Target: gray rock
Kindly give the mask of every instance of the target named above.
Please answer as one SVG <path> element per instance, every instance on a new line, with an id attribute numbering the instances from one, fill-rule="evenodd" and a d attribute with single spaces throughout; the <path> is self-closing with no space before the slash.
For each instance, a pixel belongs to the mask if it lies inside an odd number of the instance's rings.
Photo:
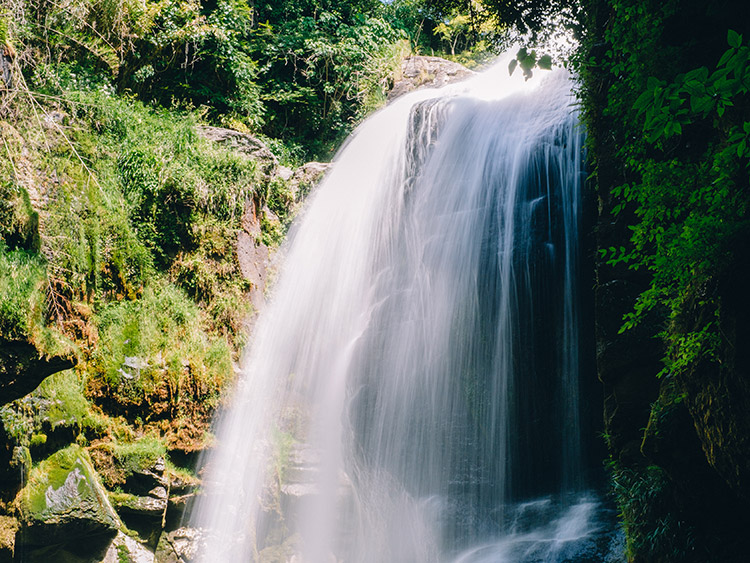
<path id="1" fill-rule="evenodd" d="M 12 58 L 11 54 L 7 52 L 7 48 L 0 48 L 0 81 L 7 89 L 11 89 L 14 87 Z"/>
<path id="2" fill-rule="evenodd" d="M 193 528 L 183 527 L 162 535 L 159 541 L 155 557 L 155 563 L 189 563 L 194 559 L 201 545 L 202 537 L 202 531 Z"/>
<path id="3" fill-rule="evenodd" d="M 206 139 L 217 143 L 247 157 L 260 161 L 262 170 L 268 175 L 272 175 L 278 165 L 278 160 L 265 143 L 252 135 L 225 128 L 209 126 L 198 126 L 197 131 L 200 136 Z"/>
<path id="4" fill-rule="evenodd" d="M 330 169 L 332 163 L 325 163 L 313 161 L 305 164 L 295 170 L 289 180 L 295 203 L 299 203 L 310 191 L 313 186 L 320 182 L 325 173 Z"/>
<path id="5" fill-rule="evenodd" d="M 396 81 L 388 94 L 389 102 L 409 92 L 426 87 L 440 87 L 450 83 L 458 82 L 476 73 L 457 63 L 433 56 L 411 56 L 403 61 L 401 70 L 402 78 Z"/>
<path id="6" fill-rule="evenodd" d="M 125 557 L 129 563 L 154 563 L 155 557 L 154 553 L 137 541 L 119 531 L 117 535 L 110 545 L 108 550 L 104 558 L 101 563 L 121 563 Z"/>
<path id="7" fill-rule="evenodd" d="M 128 479 L 125 487 L 128 492 L 141 496 L 150 496 L 152 491 L 160 489 L 164 489 L 164 493 L 159 492 L 154 498 L 161 498 L 166 496 L 166 490 L 169 486 L 169 479 L 166 473 L 166 465 L 164 459 L 160 457 L 156 460 L 152 466 L 142 470 L 134 472 Z"/>
<path id="8" fill-rule="evenodd" d="M 117 511 L 124 519 L 128 520 L 132 518 L 161 522 L 167 507 L 166 489 L 162 489 L 163 493 L 163 498 L 156 498 L 152 496 L 144 496 L 128 495 L 118 496 L 113 499 L 113 503 Z"/>
<path id="9" fill-rule="evenodd" d="M 283 166 L 279 166 L 276 171 L 276 176 L 277 176 L 286 181 L 290 180 L 293 176 L 294 172 L 293 170 L 287 167 Z"/>

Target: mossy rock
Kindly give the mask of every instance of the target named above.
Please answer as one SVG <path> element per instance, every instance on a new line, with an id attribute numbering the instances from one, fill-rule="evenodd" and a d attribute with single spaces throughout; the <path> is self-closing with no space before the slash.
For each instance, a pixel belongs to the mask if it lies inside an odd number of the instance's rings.
<path id="1" fill-rule="evenodd" d="M 97 478 L 87 454 L 80 446 L 73 445 L 47 458 L 31 471 L 28 483 L 18 495 L 18 506 L 22 525 L 16 539 L 17 546 L 49 546 L 80 543 L 88 545 L 107 544 L 116 535 L 120 522 Z"/>
<path id="2" fill-rule="evenodd" d="M 162 534 L 155 553 L 155 561 L 159 563 L 187 563 L 195 560 L 202 545 L 204 539 L 200 530 L 192 528 L 183 527 L 176 530 Z"/>

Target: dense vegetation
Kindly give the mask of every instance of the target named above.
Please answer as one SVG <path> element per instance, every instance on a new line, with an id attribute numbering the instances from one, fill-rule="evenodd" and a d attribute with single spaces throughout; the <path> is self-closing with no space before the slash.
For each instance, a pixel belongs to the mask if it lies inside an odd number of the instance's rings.
<path id="1" fill-rule="evenodd" d="M 664 3 L 632 0 L 584 1 L 582 19 L 583 39 L 573 62 L 581 77 L 581 100 L 588 131 L 593 183 L 599 199 L 597 301 L 612 308 L 597 312 L 600 343 L 599 373 L 606 386 L 605 421 L 613 484 L 627 533 L 629 558 L 638 561 L 740 561 L 743 557 L 735 531 L 747 519 L 737 511 L 745 494 L 747 415 L 746 364 L 742 354 L 744 317 L 748 311 L 741 280 L 745 279 L 750 226 L 748 214 L 748 189 L 750 121 L 748 22 L 736 16 L 743 11 L 740 2 L 703 3 L 683 0 Z M 619 334 L 607 328 L 608 316 L 618 315 Z"/>

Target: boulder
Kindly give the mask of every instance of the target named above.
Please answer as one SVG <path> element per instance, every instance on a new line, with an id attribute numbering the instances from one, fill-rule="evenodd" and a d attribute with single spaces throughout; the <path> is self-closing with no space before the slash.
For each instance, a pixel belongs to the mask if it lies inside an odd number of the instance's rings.
<path id="1" fill-rule="evenodd" d="M 202 534 L 200 530 L 186 527 L 183 527 L 168 533 L 162 534 L 156 550 L 155 563 L 190 563 L 195 557 L 201 544 Z"/>
<path id="2" fill-rule="evenodd" d="M 475 74 L 474 72 L 459 64 L 439 57 L 429 56 L 411 56 L 403 60 L 401 71 L 402 78 L 395 82 L 387 97 L 389 102 L 409 92 L 426 87 L 440 87 L 450 83 L 457 82 Z"/>
<path id="3" fill-rule="evenodd" d="M 170 474 L 170 485 L 168 503 L 165 524 L 166 529 L 171 530 L 177 529 L 183 520 L 185 515 L 197 497 L 200 485 L 199 478 Z"/>
<path id="4" fill-rule="evenodd" d="M 273 174 L 278 165 L 278 160 L 265 143 L 251 134 L 241 132 L 225 128 L 209 126 L 198 126 L 197 131 L 198 135 L 206 139 L 219 144 L 235 152 L 260 162 L 262 172 L 268 175 Z"/>
<path id="5" fill-rule="evenodd" d="M 24 561 L 101 561 L 120 524 L 119 519 L 110 504 L 103 488 L 99 482 L 86 452 L 77 445 L 73 445 L 52 455 L 32 470 L 27 484 L 18 495 L 18 504 L 21 526 L 15 538 L 16 550 L 23 549 Z"/>
<path id="6" fill-rule="evenodd" d="M 331 163 L 326 163 L 314 161 L 304 164 L 295 170 L 289 179 L 290 187 L 295 203 L 299 203 L 322 178 L 332 165 Z"/>
<path id="7" fill-rule="evenodd" d="M 110 545 L 104 558 L 101 563 L 121 563 L 126 560 L 129 563 L 154 563 L 155 559 L 154 553 L 137 541 L 119 531 L 117 535 Z"/>

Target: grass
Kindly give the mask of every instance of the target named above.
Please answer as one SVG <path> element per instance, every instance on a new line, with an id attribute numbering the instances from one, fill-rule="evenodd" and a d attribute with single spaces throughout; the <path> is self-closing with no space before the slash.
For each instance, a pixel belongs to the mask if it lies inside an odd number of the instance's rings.
<path id="1" fill-rule="evenodd" d="M 46 280 L 46 273 L 44 263 L 38 255 L 22 250 L 8 251 L 0 240 L 0 294 L 2 298 L 0 302 L 0 338 L 7 340 L 25 340 L 31 336 L 33 324 L 38 323 L 42 315 L 44 307 L 44 287 Z"/>
<path id="2" fill-rule="evenodd" d="M 89 451 L 97 471 L 108 489 L 115 490 L 126 482 L 129 477 L 153 466 L 157 459 L 168 457 L 164 441 L 154 436 L 142 436 L 141 438 L 130 441 L 122 441 L 114 440 L 107 442 L 103 442 L 93 447 Z"/>
<path id="3" fill-rule="evenodd" d="M 214 407 L 221 389 L 232 374 L 230 345 L 225 338 L 205 332 L 205 313 L 176 286 L 165 283 L 153 283 L 146 287 L 140 299 L 133 301 L 123 301 L 106 304 L 94 319 L 100 338 L 99 344 L 93 352 L 88 374 L 88 378 L 101 378 L 115 396 L 124 404 L 138 404 L 152 396 L 167 393 L 167 400 L 172 407 L 182 400 L 208 401 Z"/>

